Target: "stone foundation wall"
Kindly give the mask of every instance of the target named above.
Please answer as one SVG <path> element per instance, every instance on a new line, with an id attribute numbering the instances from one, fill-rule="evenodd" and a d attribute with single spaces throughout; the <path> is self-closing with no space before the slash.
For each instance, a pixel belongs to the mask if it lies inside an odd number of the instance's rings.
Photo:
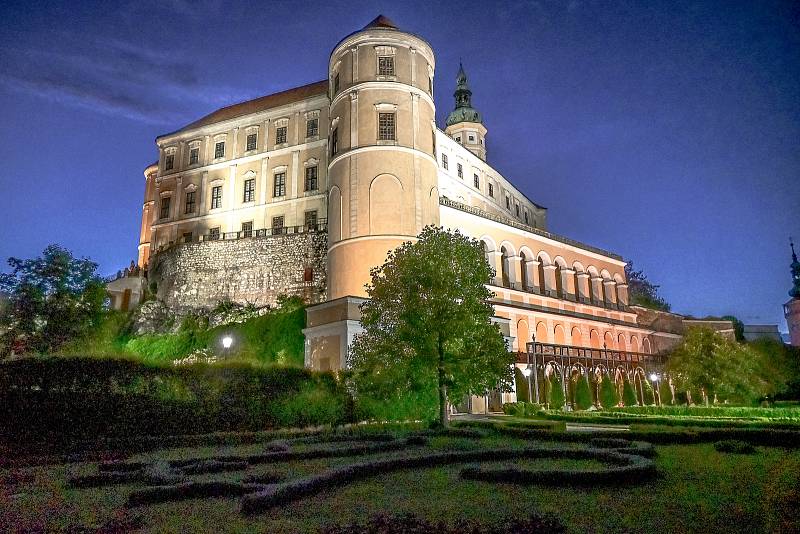
<path id="1" fill-rule="evenodd" d="M 175 311 L 214 307 L 219 301 L 228 300 L 243 304 L 274 305 L 279 295 L 299 295 L 311 303 L 325 301 L 327 294 L 326 259 L 327 233 L 318 232 L 180 244 L 152 256 L 148 273 L 148 284 L 157 283 L 157 297 Z M 304 276 L 308 267 L 313 271 L 312 282 L 304 282 Z"/>

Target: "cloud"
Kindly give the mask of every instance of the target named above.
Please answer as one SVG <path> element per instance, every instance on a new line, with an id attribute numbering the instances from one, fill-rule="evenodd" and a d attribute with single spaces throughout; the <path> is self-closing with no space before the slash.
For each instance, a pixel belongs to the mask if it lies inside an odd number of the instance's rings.
<path id="1" fill-rule="evenodd" d="M 255 94 L 234 88 L 204 83 L 190 60 L 182 55 L 180 51 L 171 50 L 169 54 L 150 47 L 113 38 L 81 39 L 74 35 L 59 35 L 60 46 L 44 50 L 20 47 L 6 47 L 0 53 L 0 83 L 3 87 L 61 104 L 146 123 L 172 126 L 196 118 L 198 105 L 220 106 L 254 97 Z"/>

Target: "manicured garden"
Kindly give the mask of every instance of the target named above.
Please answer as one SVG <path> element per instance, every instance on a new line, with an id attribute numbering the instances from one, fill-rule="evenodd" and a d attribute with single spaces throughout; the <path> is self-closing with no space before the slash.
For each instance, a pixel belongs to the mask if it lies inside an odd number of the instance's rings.
<path id="1" fill-rule="evenodd" d="M 74 457 L 72 462 L 0 469 L 0 521 L 24 531 L 106 527 L 109 531 L 142 528 L 152 531 L 218 531 L 220 524 L 230 531 L 292 532 L 359 532 L 373 524 L 373 532 L 399 532 L 414 526 L 421 532 L 521 532 L 536 528 L 554 532 L 617 531 L 795 531 L 800 525 L 795 512 L 800 499 L 800 432 L 780 431 L 782 438 L 771 443 L 758 438 L 764 431 L 746 432 L 719 430 L 658 432 L 658 445 L 648 444 L 646 432 L 628 436 L 570 433 L 517 419 L 515 424 L 475 421 L 454 424 L 450 430 L 427 430 L 420 425 L 361 425 L 301 433 L 262 433 L 238 443 L 232 434 L 223 446 L 218 436 L 173 447 L 136 452 L 121 450 L 107 452 L 103 458 Z M 680 444 L 687 434 L 694 435 L 694 444 Z"/>

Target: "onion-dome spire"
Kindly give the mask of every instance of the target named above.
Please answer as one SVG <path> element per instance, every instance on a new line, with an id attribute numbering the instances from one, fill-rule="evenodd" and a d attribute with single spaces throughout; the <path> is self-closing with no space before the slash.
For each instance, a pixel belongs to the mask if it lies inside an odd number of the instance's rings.
<path id="1" fill-rule="evenodd" d="M 454 95 L 456 104 L 455 109 L 447 116 L 446 125 L 449 126 L 461 122 L 467 122 L 482 123 L 480 113 L 472 107 L 471 98 L 472 93 L 468 86 L 466 74 L 460 61 L 457 77 L 457 86 Z"/>
<path id="2" fill-rule="evenodd" d="M 795 251 L 793 242 L 790 237 L 790 244 L 792 252 L 792 262 L 790 266 L 792 275 L 793 285 L 792 289 L 789 291 L 789 295 L 794 298 L 800 298 L 800 263 L 795 252 Z"/>

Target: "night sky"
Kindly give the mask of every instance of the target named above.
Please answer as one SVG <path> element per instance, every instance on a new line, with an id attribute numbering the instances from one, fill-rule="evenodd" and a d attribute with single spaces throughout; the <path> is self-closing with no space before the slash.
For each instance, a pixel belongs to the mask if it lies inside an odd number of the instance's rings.
<path id="1" fill-rule="evenodd" d="M 490 162 L 534 201 L 549 208 L 549 230 L 620 254 L 645 271 L 677 312 L 699 316 L 733 314 L 747 323 L 778 323 L 786 331 L 781 309 L 790 287 L 788 235 L 800 240 L 800 4 L 791 2 L 486 2 L 279 2 L 168 1 L 148 2 L 6 2 L 0 3 L 0 142 L 2 208 L 0 258 L 36 256 L 49 243 L 58 243 L 99 262 L 102 274 L 113 273 L 136 257 L 144 184 L 143 169 L 157 158 L 154 139 L 225 105 L 326 78 L 328 54 L 337 42 L 381 13 L 432 43 L 437 59 L 435 90 L 439 125 L 451 109 L 458 62 L 461 57 L 473 92 L 473 104 L 484 116 Z"/>

